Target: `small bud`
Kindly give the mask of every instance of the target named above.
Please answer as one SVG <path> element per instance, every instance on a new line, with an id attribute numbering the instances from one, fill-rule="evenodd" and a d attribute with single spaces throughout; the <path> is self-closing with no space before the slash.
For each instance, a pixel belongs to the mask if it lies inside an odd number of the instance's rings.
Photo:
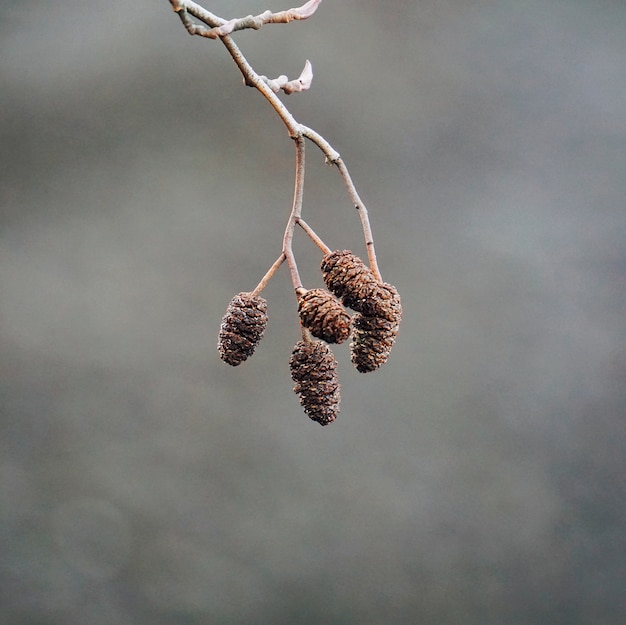
<path id="1" fill-rule="evenodd" d="M 349 337 L 351 319 L 340 302 L 330 293 L 323 289 L 316 289 L 306 290 L 302 289 L 298 294 L 298 312 L 303 326 L 307 328 L 313 336 L 329 343 L 342 343 Z"/>
<path id="2" fill-rule="evenodd" d="M 223 317 L 221 323 L 218 342 L 218 349 L 221 360 L 235 367 L 240 364 L 253 354 L 263 335 L 268 321 L 266 300 L 258 296 L 253 296 L 249 293 L 243 292 L 237 295 L 231 300 Z"/>
<path id="3" fill-rule="evenodd" d="M 319 340 L 310 342 L 300 341 L 295 346 L 290 359 L 291 377 L 295 383 L 294 390 L 300 397 L 300 402 L 306 414 L 313 420 L 324 426 L 334 421 L 339 411 L 340 395 L 340 387 L 337 375 L 337 362 L 329 346 Z"/>

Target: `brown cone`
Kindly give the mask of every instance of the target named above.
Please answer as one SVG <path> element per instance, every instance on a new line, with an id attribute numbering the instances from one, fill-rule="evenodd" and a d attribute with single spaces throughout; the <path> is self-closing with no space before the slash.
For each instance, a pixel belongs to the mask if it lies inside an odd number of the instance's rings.
<path id="1" fill-rule="evenodd" d="M 401 313 L 400 298 L 396 288 L 392 285 L 379 282 L 371 271 L 361 259 L 348 250 L 336 250 L 324 256 L 321 267 L 324 281 L 330 291 L 342 300 L 344 305 L 367 316 L 383 317 L 391 321 L 395 320 Z"/>
<path id="2" fill-rule="evenodd" d="M 348 250 L 336 250 L 324 256 L 321 266 L 324 282 L 330 291 L 346 303 L 345 298 L 356 299 L 352 296 L 368 288 L 377 284 L 376 278 L 369 268 L 365 265 L 361 259 Z"/>
<path id="3" fill-rule="evenodd" d="M 343 343 L 350 335 L 350 317 L 340 302 L 330 293 L 323 289 L 310 289 L 299 294 L 298 305 L 298 310 L 302 325 L 308 329 L 312 335 L 329 343 Z"/>
<path id="4" fill-rule="evenodd" d="M 229 365 L 236 366 L 240 364 L 253 354 L 264 333 L 268 320 L 266 299 L 258 296 L 253 296 L 249 293 L 243 292 L 235 296 L 230 302 L 221 323 L 218 342 L 218 350 L 221 359 Z"/>
<path id="5" fill-rule="evenodd" d="M 390 321 L 381 317 L 368 317 L 358 313 L 353 319 L 353 340 L 350 345 L 351 355 L 351 360 L 357 370 L 364 373 L 374 371 L 386 362 L 398 334 L 400 318 L 395 321 Z"/>
<path id="6" fill-rule="evenodd" d="M 294 390 L 300 397 L 300 402 L 306 414 L 313 420 L 324 426 L 334 421 L 339 411 L 340 395 L 340 387 L 337 375 L 337 362 L 329 346 L 319 340 L 310 342 L 300 341 L 295 346 L 290 359 L 291 377 L 295 383 Z"/>

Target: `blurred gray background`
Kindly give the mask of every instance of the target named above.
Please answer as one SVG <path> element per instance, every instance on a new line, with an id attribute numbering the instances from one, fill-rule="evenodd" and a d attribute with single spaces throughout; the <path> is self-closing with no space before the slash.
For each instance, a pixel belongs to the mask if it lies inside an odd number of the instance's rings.
<path id="1" fill-rule="evenodd" d="M 371 215 L 383 277 L 400 288 L 405 311 L 400 337 L 387 366 L 364 376 L 351 368 L 346 344 L 337 348 L 344 403 L 337 423 L 323 429 L 304 415 L 292 390 L 287 361 L 299 334 L 294 296 L 284 266 L 264 291 L 271 311 L 268 331 L 254 358 L 235 370 L 220 362 L 215 345 L 220 319 L 233 294 L 252 289 L 278 255 L 293 188 L 294 148 L 278 118 L 257 91 L 246 88 L 221 43 L 188 36 L 166 0 L 54 1 L 0 2 L 0 446 L 0 622 L 5 625 L 333 624 L 618 625 L 626 612 L 625 386 L 626 362 L 626 3 L 614 0 L 421 0 L 326 0 L 312 20 L 239 33 L 235 38 L 259 74 L 297 76 L 308 57 L 316 73 L 311 91 L 283 98 L 298 120 L 318 130 L 342 153 Z M 364 253 L 359 223 L 337 173 L 309 143 L 304 216 L 331 247 Z M 300 231 L 294 246 L 306 286 L 321 286 L 318 249 Z M 225 18 L 288 7 L 279 1 L 220 0 L 208 6 Z"/>

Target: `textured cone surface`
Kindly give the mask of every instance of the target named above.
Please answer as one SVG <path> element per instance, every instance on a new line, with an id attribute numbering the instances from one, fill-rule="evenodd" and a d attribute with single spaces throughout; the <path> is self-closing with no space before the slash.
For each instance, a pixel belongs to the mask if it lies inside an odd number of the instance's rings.
<path id="1" fill-rule="evenodd" d="M 343 300 L 345 304 L 356 310 L 352 305 L 347 303 L 346 299 L 356 299 L 356 295 L 371 286 L 376 285 L 377 281 L 370 269 L 365 265 L 361 259 L 348 250 L 336 250 L 324 256 L 321 266 L 324 282 L 331 292 Z"/>
<path id="2" fill-rule="evenodd" d="M 379 282 L 371 271 L 361 259 L 348 250 L 334 251 L 324 256 L 321 266 L 323 278 L 326 285 L 331 292 L 341 299 L 344 305 L 367 316 L 374 317 L 383 317 L 393 322 L 401 313 L 400 297 L 395 287 L 389 284 Z"/>
<path id="3" fill-rule="evenodd" d="M 221 323 L 218 342 L 218 349 L 221 359 L 229 365 L 236 366 L 240 364 L 253 354 L 264 333 L 268 320 L 266 299 L 258 296 L 253 296 L 249 293 L 243 292 L 235 296 L 230 302 Z"/>
<path id="4" fill-rule="evenodd" d="M 340 387 L 337 375 L 337 363 L 332 352 L 328 346 L 320 341 L 309 342 L 301 341 L 295 345 L 290 360 L 290 367 L 292 379 L 295 383 L 294 390 L 300 397 L 300 402 L 306 414 L 313 420 L 324 426 L 334 421 L 339 411 L 340 395 Z"/>
<path id="5" fill-rule="evenodd" d="M 373 371 L 386 363 L 399 331 L 399 316 L 394 322 L 381 317 L 368 317 L 357 313 L 353 320 L 353 340 L 350 345 L 351 355 L 351 361 L 358 371 L 364 373 Z"/>
<path id="6" fill-rule="evenodd" d="M 312 289 L 303 293 L 298 300 L 298 310 L 302 325 L 308 329 L 312 335 L 329 343 L 343 343 L 349 336 L 351 319 L 340 302 L 330 293 L 323 289 Z"/>

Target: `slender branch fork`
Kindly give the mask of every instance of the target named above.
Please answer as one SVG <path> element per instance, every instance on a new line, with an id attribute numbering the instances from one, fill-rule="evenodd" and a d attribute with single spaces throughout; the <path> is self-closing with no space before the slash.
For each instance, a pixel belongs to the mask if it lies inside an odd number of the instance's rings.
<path id="1" fill-rule="evenodd" d="M 308 59 L 300 76 L 292 81 L 283 75 L 273 79 L 256 73 L 230 35 L 238 30 L 249 29 L 257 30 L 266 24 L 288 23 L 295 20 L 307 19 L 315 13 L 322 0 L 310 0 L 299 7 L 274 13 L 267 11 L 259 15 L 226 20 L 212 13 L 191 0 L 169 0 L 189 34 L 221 40 L 241 72 L 246 85 L 257 89 L 267 100 L 283 122 L 296 146 L 296 167 L 295 186 L 292 207 L 283 238 L 282 252 L 252 293 L 258 294 L 283 262 L 287 261 L 293 286 L 297 290 L 302 288 L 301 282 L 292 248 L 292 243 L 295 226 L 299 225 L 324 253 L 331 251 L 301 216 L 303 197 L 305 166 L 305 139 L 309 140 L 320 149 L 328 163 L 337 167 L 352 202 L 359 215 L 364 236 L 370 268 L 378 280 L 382 281 L 377 261 L 367 208 L 358 193 L 347 168 L 339 153 L 320 134 L 297 121 L 276 94 L 280 90 L 288 94 L 307 90 L 311 84 L 313 74 L 311 65 Z"/>

